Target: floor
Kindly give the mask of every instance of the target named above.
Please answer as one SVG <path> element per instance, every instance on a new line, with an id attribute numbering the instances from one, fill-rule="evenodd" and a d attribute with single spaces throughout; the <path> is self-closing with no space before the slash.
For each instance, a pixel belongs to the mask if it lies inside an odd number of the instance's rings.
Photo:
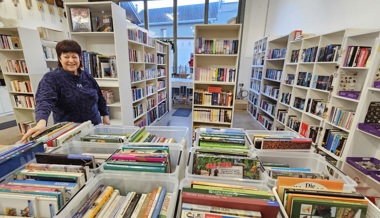
<path id="1" fill-rule="evenodd" d="M 234 128 L 242 128 L 246 130 L 261 130 L 263 129 L 258 122 L 249 115 L 247 111 L 241 110 L 235 110 L 234 120 L 233 125 Z M 160 120 L 153 124 L 156 126 L 187 126 L 191 131 L 191 122 L 192 118 L 191 114 L 187 117 L 172 116 L 176 109 L 172 109 L 169 113 Z M 18 127 L 16 126 L 11 128 L 0 130 L 0 145 L 12 145 L 17 143 L 22 137 L 19 133 Z M 0 116 L 0 123 L 6 122 L 14 119 L 14 115 L 10 115 L 6 116 Z M 189 134 L 189 143 L 191 140 L 192 134 Z"/>

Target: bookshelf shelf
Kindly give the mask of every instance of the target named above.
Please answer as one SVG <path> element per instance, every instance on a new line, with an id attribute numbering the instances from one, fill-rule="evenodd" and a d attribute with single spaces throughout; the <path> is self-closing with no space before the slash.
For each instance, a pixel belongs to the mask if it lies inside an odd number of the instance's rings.
<path id="1" fill-rule="evenodd" d="M 318 92 L 325 93 L 329 94 L 331 92 L 324 90 L 320 89 L 310 88 L 310 90 Z"/>
<path id="2" fill-rule="evenodd" d="M 283 83 L 281 83 L 282 86 L 286 86 L 292 88 L 296 86 L 294 85 Z"/>
<path id="3" fill-rule="evenodd" d="M 148 98 L 156 94 L 157 93 L 150 93 L 152 94 L 148 94 L 144 97 L 147 98 Z"/>
<path id="4" fill-rule="evenodd" d="M 226 106 L 212 105 L 205 105 L 195 104 L 194 107 L 200 107 L 215 108 L 227 108 L 231 109 L 234 107 L 230 106 Z"/>
<path id="5" fill-rule="evenodd" d="M 166 90 L 166 87 L 163 88 L 158 90 L 158 92 L 160 92 Z"/>
<path id="6" fill-rule="evenodd" d="M 160 104 L 166 101 L 166 99 L 161 100 L 163 101 L 158 102 L 158 104 Z"/>
<path id="7" fill-rule="evenodd" d="M 345 70 L 350 70 L 354 71 L 361 70 L 367 70 L 370 68 L 366 67 L 340 67 L 340 69 Z"/>
<path id="8" fill-rule="evenodd" d="M 260 68 L 264 67 L 264 65 L 252 65 L 252 67 Z"/>
<path id="9" fill-rule="evenodd" d="M 223 125 L 227 125 L 229 126 L 233 123 L 223 122 L 217 122 L 205 121 L 197 120 L 193 120 L 194 123 L 201 123 L 212 124 Z"/>
<path id="10" fill-rule="evenodd" d="M 262 95 L 272 100 L 277 101 L 277 99 L 262 92 L 261 95 Z"/>
<path id="11" fill-rule="evenodd" d="M 23 49 L 0 49 L 0 52 L 23 52 Z"/>
<path id="12" fill-rule="evenodd" d="M 264 80 L 276 82 L 281 83 L 281 81 L 280 80 L 276 80 L 268 78 L 264 78 Z"/>
<path id="13" fill-rule="evenodd" d="M 340 63 L 336 62 L 316 62 L 317 65 L 337 65 Z"/>
<path id="14" fill-rule="evenodd" d="M 296 85 L 292 86 L 295 88 L 307 90 L 310 88 L 303 86 Z"/>
<path id="15" fill-rule="evenodd" d="M 380 140 L 380 137 L 377 136 L 370 133 L 364 131 L 357 128 L 356 131 L 360 132 L 364 134 L 374 138 L 378 140 Z"/>
<path id="16" fill-rule="evenodd" d="M 112 104 L 107 104 L 108 107 L 121 107 L 121 103 L 120 102 L 116 102 Z"/>
<path id="17" fill-rule="evenodd" d="M 271 113 L 265 110 L 260 107 L 259 107 L 261 110 L 262 111 L 265 113 L 267 113 L 265 114 L 274 119 L 275 117 L 271 114 L 269 114 Z"/>
<path id="18" fill-rule="evenodd" d="M 322 121 L 324 120 L 324 118 L 317 116 L 308 112 L 305 112 L 305 116 L 306 115 L 312 118 L 317 120 Z"/>
<path id="19" fill-rule="evenodd" d="M 210 85 L 214 85 L 229 86 L 233 86 L 236 84 L 233 82 L 227 82 L 211 81 L 194 81 L 194 84 L 199 84 L 199 85 L 203 84 Z"/>
<path id="20" fill-rule="evenodd" d="M 71 32 L 70 34 L 73 36 L 79 36 L 88 38 L 92 38 L 107 37 L 112 37 L 114 36 L 114 32 Z"/>
<path id="21" fill-rule="evenodd" d="M 378 88 L 368 88 L 369 91 L 380 92 L 380 89 Z"/>
<path id="22" fill-rule="evenodd" d="M 235 54 L 195 54 L 195 56 L 204 57 L 225 57 L 232 58 L 236 58 L 239 56 Z"/>
<path id="23" fill-rule="evenodd" d="M 7 72 L 3 72 L 3 75 L 12 76 L 29 76 L 29 74 L 27 73 L 15 73 Z"/>
<path id="24" fill-rule="evenodd" d="M 29 110 L 33 111 L 36 109 L 32 108 L 26 108 L 18 107 L 14 107 L 14 109 L 19 110 Z"/>
<path id="25" fill-rule="evenodd" d="M 16 94 L 29 95 L 33 95 L 33 93 L 29 92 L 23 92 L 9 91 L 10 94 Z"/>
<path id="26" fill-rule="evenodd" d="M 337 161 L 341 160 L 341 157 L 340 157 L 336 155 L 330 151 L 329 151 L 325 148 L 321 146 L 318 146 L 318 149 L 322 151 L 328 155 L 336 160 L 339 160 Z"/>
<path id="27" fill-rule="evenodd" d="M 297 66 L 299 64 L 297 63 L 286 63 L 287 66 Z"/>
<path id="28" fill-rule="evenodd" d="M 343 96 L 333 95 L 334 98 L 341 99 L 347 101 L 358 103 L 360 101 L 358 100 L 349 98 L 341 97 Z"/>
<path id="29" fill-rule="evenodd" d="M 134 84 L 144 83 L 146 81 L 144 80 L 139 80 L 141 81 L 137 81 L 131 82 L 132 86 Z"/>
<path id="30" fill-rule="evenodd" d="M 334 124 L 327 121 L 324 122 L 329 125 L 344 131 L 349 133 L 351 131 L 349 130 L 348 130 L 345 128 Z"/>
<path id="31" fill-rule="evenodd" d="M 278 103 L 286 107 L 290 107 L 291 106 L 282 102 L 280 102 Z"/>
<path id="32" fill-rule="evenodd" d="M 266 59 L 266 61 L 283 61 L 286 59 L 284 58 L 279 58 L 275 59 Z"/>

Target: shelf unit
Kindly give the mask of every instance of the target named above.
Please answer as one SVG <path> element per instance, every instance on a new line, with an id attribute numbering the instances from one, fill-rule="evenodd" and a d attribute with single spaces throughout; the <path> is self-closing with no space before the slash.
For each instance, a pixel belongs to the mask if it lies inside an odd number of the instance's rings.
<path id="1" fill-rule="evenodd" d="M 41 44 L 44 54 L 46 64 L 48 68 L 53 69 L 57 67 L 58 65 L 58 59 L 56 56 L 56 52 L 55 48 L 58 42 L 64 40 L 68 38 L 67 36 L 68 36 L 67 32 L 60 31 L 47 28 L 43 27 L 37 27 L 38 32 L 39 32 Z"/>
<path id="2" fill-rule="evenodd" d="M 111 2 L 84 2 L 74 3 L 65 3 L 66 7 L 66 11 L 70 37 L 81 45 L 83 51 L 90 53 L 92 52 L 111 57 L 116 56 L 116 74 L 115 78 L 95 78 L 100 88 L 107 91 L 112 91 L 114 101 L 112 105 L 107 105 L 110 113 L 110 121 L 112 125 L 133 125 L 133 114 L 131 90 L 131 86 L 127 86 L 124 84 L 130 84 L 128 53 L 128 45 L 125 41 L 127 38 L 127 32 L 126 28 L 127 24 L 125 12 L 122 8 Z M 71 8 L 85 8 L 90 10 L 92 18 L 96 18 L 97 16 L 108 15 L 112 16 L 113 32 L 74 32 L 72 26 Z M 92 27 L 96 26 L 94 23 L 95 19 L 92 20 Z M 86 61 L 86 56 L 82 58 Z M 90 63 L 89 66 L 93 67 Z"/>
<path id="3" fill-rule="evenodd" d="M 144 29 L 132 24 L 128 24 L 127 30 L 128 32 L 128 38 L 130 74 L 132 90 L 142 90 L 142 96 L 137 99 L 133 99 L 134 115 L 133 117 L 134 125 L 142 127 L 143 126 L 150 125 L 165 115 L 169 109 L 169 93 L 168 89 L 169 83 L 168 71 L 169 59 L 169 45 L 159 40 L 155 40 L 151 34 Z"/>
<path id="4" fill-rule="evenodd" d="M 231 128 L 233 122 L 234 104 L 236 85 L 236 80 L 238 72 L 239 50 L 241 35 L 241 24 L 221 25 L 207 25 L 199 24 L 194 27 L 195 31 L 194 40 L 195 38 L 194 67 L 193 99 L 192 108 L 192 123 L 193 133 L 196 128 L 203 127 L 220 127 Z"/>
<path id="5" fill-rule="evenodd" d="M 49 71 L 47 67 L 42 48 L 40 41 L 40 36 L 37 30 L 19 27 L 0 28 L 0 34 L 7 36 L 7 38 L 12 47 L 0 47 L 0 63 L 4 78 L 10 98 L 15 118 L 20 130 L 21 135 L 25 133 L 28 127 L 30 127 L 36 122 L 34 113 L 35 103 L 35 96 L 39 82 L 45 73 Z M 21 44 L 21 48 L 16 48 L 15 43 Z M 13 66 L 8 66 L 10 60 Z M 13 43 L 11 37 L 13 37 Z"/>

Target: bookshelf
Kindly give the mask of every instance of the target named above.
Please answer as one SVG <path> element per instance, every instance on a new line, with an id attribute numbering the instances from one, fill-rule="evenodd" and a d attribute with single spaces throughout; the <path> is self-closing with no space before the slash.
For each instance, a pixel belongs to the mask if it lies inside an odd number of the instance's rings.
<path id="1" fill-rule="evenodd" d="M 56 52 L 55 48 L 57 43 L 62 40 L 67 39 L 67 32 L 60 31 L 43 27 L 37 27 L 37 31 L 39 32 L 41 44 L 43 50 L 46 63 L 47 67 L 51 69 L 56 68 L 58 65 L 58 59 L 56 56 Z"/>
<path id="2" fill-rule="evenodd" d="M 128 43 L 125 43 L 127 36 L 125 11 L 114 3 L 110 2 L 85 2 L 81 3 L 65 3 L 70 37 L 81 45 L 84 54 L 82 58 L 85 70 L 94 76 L 100 88 L 109 93 L 113 93 L 113 101 L 106 102 L 110 113 L 110 121 L 112 125 L 133 125 L 133 116 L 132 97 L 130 93 L 132 93 L 131 87 L 123 84 L 130 84 L 128 53 Z M 77 8 L 89 9 L 91 16 L 90 32 L 74 32 L 73 30 L 71 9 Z M 92 54 L 97 58 L 97 54 L 113 59 L 110 63 L 112 71 L 112 76 L 102 76 L 100 72 L 94 72 L 92 59 L 94 58 Z M 113 28 L 111 32 L 96 32 L 96 18 L 106 15 L 112 15 L 111 23 Z"/>
<path id="3" fill-rule="evenodd" d="M 133 98 L 134 116 L 134 125 L 140 127 L 150 125 L 165 115 L 169 109 L 169 93 L 168 89 L 169 83 L 168 71 L 169 57 L 169 45 L 161 41 L 154 39 L 151 33 L 144 29 L 132 24 L 128 24 L 127 32 L 128 30 L 129 61 L 130 69 L 131 85 L 133 92 L 138 94 L 138 96 Z"/>
<path id="4" fill-rule="evenodd" d="M 2 37 L 2 43 L 0 46 L 0 63 L 4 78 L 11 102 L 12 107 L 16 121 L 19 127 L 21 134 L 25 133 L 27 126 L 32 126 L 35 122 L 34 107 L 35 109 L 34 99 L 39 82 L 45 73 L 49 71 L 46 65 L 41 43 L 35 43 L 40 41 L 40 36 L 37 30 L 19 27 L 0 28 L 0 34 L 7 37 Z M 15 44 L 21 44 L 19 47 Z"/>
<path id="5" fill-rule="evenodd" d="M 237 24 L 227 25 L 201 25 L 195 25 L 194 40 L 195 38 L 194 67 L 193 98 L 192 111 L 192 126 L 193 130 L 201 126 L 208 127 L 220 127 L 231 128 L 233 122 L 234 104 L 236 85 L 237 72 L 239 57 L 239 51 L 241 31 L 241 25 Z"/>

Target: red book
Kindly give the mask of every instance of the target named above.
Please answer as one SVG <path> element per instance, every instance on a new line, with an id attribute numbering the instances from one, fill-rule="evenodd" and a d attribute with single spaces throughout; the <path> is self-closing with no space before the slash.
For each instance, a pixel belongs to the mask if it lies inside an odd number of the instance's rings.
<path id="1" fill-rule="evenodd" d="M 226 196 L 197 193 L 183 192 L 182 195 L 182 203 L 199 204 L 209 206 L 224 207 L 226 208 L 237 209 L 255 211 L 261 211 L 262 217 L 269 218 L 276 218 L 279 212 L 279 205 L 277 201 L 266 200 L 264 199 L 247 198 Z"/>

